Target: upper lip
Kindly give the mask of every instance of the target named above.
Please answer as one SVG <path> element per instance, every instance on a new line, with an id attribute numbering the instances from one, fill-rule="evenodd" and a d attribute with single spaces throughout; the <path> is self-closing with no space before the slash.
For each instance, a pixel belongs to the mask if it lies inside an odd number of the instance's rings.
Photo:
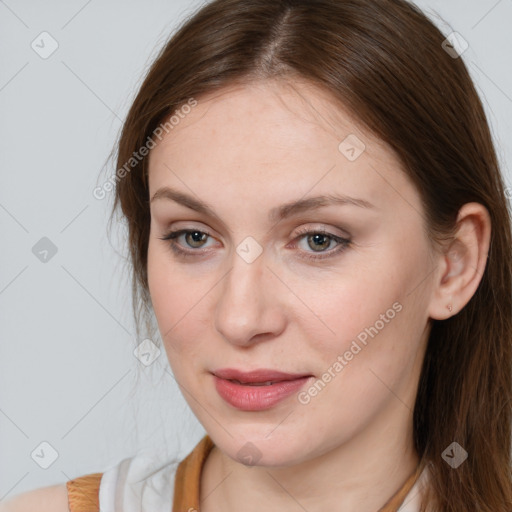
<path id="1" fill-rule="evenodd" d="M 293 380 L 311 375 L 308 374 L 295 374 L 287 373 L 271 369 L 258 369 L 250 371 L 243 371 L 236 369 L 226 368 L 213 371 L 213 374 L 220 378 L 228 380 L 237 380 L 243 383 L 259 383 L 271 381 L 274 382 Z"/>

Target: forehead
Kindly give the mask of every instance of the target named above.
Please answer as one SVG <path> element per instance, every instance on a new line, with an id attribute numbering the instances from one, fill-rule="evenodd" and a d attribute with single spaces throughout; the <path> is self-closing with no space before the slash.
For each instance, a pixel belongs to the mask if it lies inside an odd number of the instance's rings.
<path id="1" fill-rule="evenodd" d="M 327 143 L 330 147 L 344 135 L 351 133 L 363 134 L 364 130 L 356 119 L 333 97 L 318 87 L 308 82 L 293 82 L 282 79 L 270 79 L 228 86 L 218 91 L 201 96 L 194 107 L 174 118 L 175 125 L 158 145 L 160 147 L 181 145 L 185 142 L 193 142 L 190 138 L 191 134 L 209 135 L 207 140 L 231 138 L 230 150 L 235 146 L 234 142 L 244 142 L 244 148 L 249 149 L 264 141 L 269 151 L 282 147 L 294 147 L 300 142 L 306 143 L 305 148 L 312 146 L 316 147 Z M 373 151 L 379 146 L 386 150 L 384 143 L 364 132 L 363 138 L 367 139 L 372 138 L 372 147 L 368 150 Z"/>
<path id="2" fill-rule="evenodd" d="M 394 152 L 382 141 L 371 134 L 326 92 L 307 82 L 287 82 L 275 80 L 231 86 L 196 99 L 198 104 L 179 116 L 179 120 L 150 153 L 149 168 L 150 196 L 161 186 L 176 184 L 186 185 L 199 195 L 211 198 L 211 185 L 222 183 L 226 191 L 239 194 L 250 189 L 272 195 L 273 188 L 280 197 L 287 191 L 291 198 L 306 194 L 308 189 L 324 192 L 332 187 L 348 194 L 364 191 L 368 200 L 376 204 L 397 198 L 397 193 L 411 196 L 409 200 L 416 201 L 415 193 Z M 354 142 L 364 144 L 364 152 L 355 160 L 348 158 L 341 150 Z"/>

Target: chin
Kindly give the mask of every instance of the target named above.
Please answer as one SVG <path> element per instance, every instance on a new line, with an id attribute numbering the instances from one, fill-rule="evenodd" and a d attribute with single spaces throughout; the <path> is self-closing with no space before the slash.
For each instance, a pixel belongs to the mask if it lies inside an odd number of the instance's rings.
<path id="1" fill-rule="evenodd" d="M 262 426 L 261 432 L 254 432 L 254 425 L 250 425 L 253 431 L 253 435 L 246 434 L 242 435 L 237 435 L 233 432 L 233 437 L 226 435 L 218 443 L 212 435 L 209 435 L 220 450 L 234 461 L 249 467 L 255 466 L 268 467 L 284 467 L 293 465 L 300 462 L 302 453 L 298 452 L 298 448 L 303 447 L 303 443 L 299 443 L 298 446 L 290 442 L 292 438 L 290 435 L 279 437 L 270 436 L 265 438 L 271 429 L 266 425 Z"/>

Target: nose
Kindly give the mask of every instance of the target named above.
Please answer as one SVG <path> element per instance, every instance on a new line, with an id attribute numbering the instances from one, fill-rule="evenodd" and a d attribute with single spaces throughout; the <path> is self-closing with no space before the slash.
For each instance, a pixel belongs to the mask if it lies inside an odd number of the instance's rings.
<path id="1" fill-rule="evenodd" d="M 285 308 L 279 302 L 279 285 L 283 286 L 268 267 L 263 253 L 254 261 L 248 263 L 234 252 L 232 266 L 223 281 L 223 286 L 219 287 L 219 297 L 215 311 L 215 326 L 218 332 L 231 344 L 242 347 L 249 346 L 262 341 L 272 339 L 277 336 L 284 330 L 286 323 Z"/>

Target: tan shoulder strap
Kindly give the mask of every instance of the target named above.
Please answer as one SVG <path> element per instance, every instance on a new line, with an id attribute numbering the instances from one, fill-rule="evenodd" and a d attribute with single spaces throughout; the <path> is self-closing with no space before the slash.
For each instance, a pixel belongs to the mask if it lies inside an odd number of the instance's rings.
<path id="1" fill-rule="evenodd" d="M 95 473 L 79 477 L 69 481 L 66 484 L 68 495 L 68 500 L 70 512 L 99 512 L 99 490 L 101 478 L 103 473 Z"/>
<path id="2" fill-rule="evenodd" d="M 205 435 L 201 440 L 185 459 L 182 460 L 177 469 L 175 477 L 173 505 L 172 512 L 188 512 L 199 511 L 200 491 L 201 475 L 203 466 L 214 444 L 209 436 Z"/>

